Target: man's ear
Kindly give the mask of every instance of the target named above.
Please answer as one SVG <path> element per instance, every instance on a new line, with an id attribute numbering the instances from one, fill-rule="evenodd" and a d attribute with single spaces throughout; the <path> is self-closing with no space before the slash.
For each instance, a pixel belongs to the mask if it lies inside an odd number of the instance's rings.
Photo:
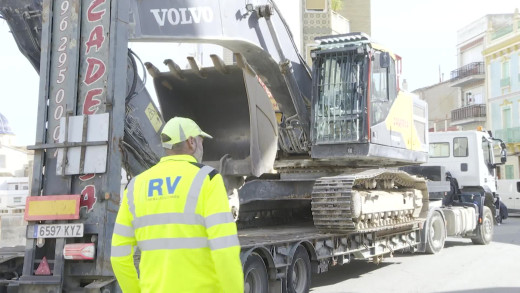
<path id="1" fill-rule="evenodd" d="M 194 150 L 196 147 L 196 143 L 197 143 L 195 139 L 196 138 L 194 138 L 190 136 L 187 140 L 189 148 L 191 149 L 189 150 Z"/>

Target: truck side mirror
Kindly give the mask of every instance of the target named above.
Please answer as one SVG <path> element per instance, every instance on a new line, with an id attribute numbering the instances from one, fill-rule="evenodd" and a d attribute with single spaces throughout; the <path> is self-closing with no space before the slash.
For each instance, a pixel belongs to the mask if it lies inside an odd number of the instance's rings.
<path id="1" fill-rule="evenodd" d="M 501 151 L 501 157 L 500 155 L 501 163 L 504 164 L 507 162 L 507 151 L 504 147 Z"/>
<path id="2" fill-rule="evenodd" d="M 382 52 L 380 55 L 380 67 L 383 68 L 389 68 L 390 66 L 390 56 L 388 52 Z"/>

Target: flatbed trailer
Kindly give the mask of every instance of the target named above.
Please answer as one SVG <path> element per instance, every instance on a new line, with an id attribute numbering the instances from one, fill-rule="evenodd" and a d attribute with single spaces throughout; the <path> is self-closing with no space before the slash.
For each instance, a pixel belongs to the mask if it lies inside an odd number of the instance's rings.
<path id="1" fill-rule="evenodd" d="M 241 256 L 246 280 L 250 277 L 253 281 L 245 283 L 267 289 L 263 292 L 285 292 L 286 282 L 296 283 L 295 288 L 304 288 L 309 286 L 311 273 L 322 273 L 327 271 L 330 266 L 346 264 L 353 260 L 367 260 L 379 263 L 385 255 L 391 255 L 395 252 L 405 250 L 416 251 L 421 242 L 421 231 L 424 221 L 418 220 L 398 228 L 367 232 L 336 233 L 321 233 L 314 226 L 312 222 L 308 222 L 297 225 L 284 225 L 272 227 L 252 228 L 239 230 L 239 238 L 242 249 Z M 261 292 L 261 289 L 257 288 L 253 292 Z"/>

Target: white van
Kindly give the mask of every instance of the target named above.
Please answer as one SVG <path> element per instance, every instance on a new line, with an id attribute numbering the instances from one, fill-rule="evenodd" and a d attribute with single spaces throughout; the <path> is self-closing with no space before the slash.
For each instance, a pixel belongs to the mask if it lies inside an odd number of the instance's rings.
<path id="1" fill-rule="evenodd" d="M 508 179 L 504 180 L 497 180 L 498 187 L 497 185 L 497 191 L 499 195 L 502 202 L 508 207 L 508 211 L 510 212 L 520 213 L 520 179 Z"/>

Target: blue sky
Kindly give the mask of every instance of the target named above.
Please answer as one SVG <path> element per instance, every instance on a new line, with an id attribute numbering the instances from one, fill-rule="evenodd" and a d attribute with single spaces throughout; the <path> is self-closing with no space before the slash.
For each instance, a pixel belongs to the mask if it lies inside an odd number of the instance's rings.
<path id="1" fill-rule="evenodd" d="M 520 2 L 516 0 L 505 0 L 483 1 L 461 0 L 396 0 L 392 1 L 384 0 L 372 0 L 372 35 L 375 40 L 391 49 L 403 58 L 403 78 L 407 79 L 409 91 L 434 84 L 439 81 L 439 68 L 444 75 L 444 79 L 448 79 L 450 71 L 457 68 L 456 51 L 456 31 L 487 14 L 504 13 L 513 13 L 516 8 L 520 8 Z M 27 145 L 34 144 L 36 129 L 36 119 L 39 78 L 32 66 L 18 50 L 5 21 L 0 20 L 0 85 L 2 89 L 2 94 L 0 98 L 0 112 L 6 116 L 13 130 L 16 134 L 16 144 L 21 145 Z M 158 54 L 155 47 L 148 56 L 140 43 L 133 46 L 143 61 L 148 61 Z M 190 54 L 194 49 L 187 49 L 185 53 Z M 160 60 L 172 57 L 167 55 Z M 147 79 L 150 84 L 152 79 Z M 146 86 L 151 90 L 151 85 Z"/>

